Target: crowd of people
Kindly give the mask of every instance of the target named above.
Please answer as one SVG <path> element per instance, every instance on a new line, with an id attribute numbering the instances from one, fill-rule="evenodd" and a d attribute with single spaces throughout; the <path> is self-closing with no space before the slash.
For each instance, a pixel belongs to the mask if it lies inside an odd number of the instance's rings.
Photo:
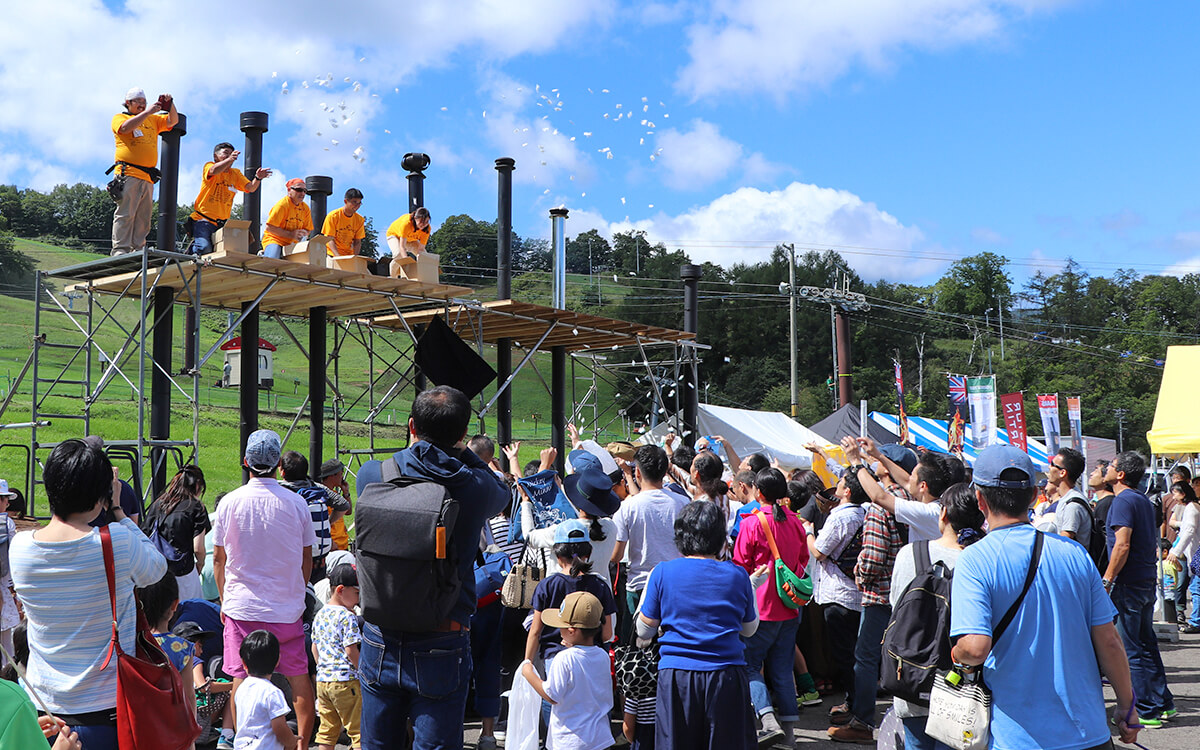
<path id="1" fill-rule="evenodd" d="M 501 451 L 483 434 L 468 438 L 471 402 L 453 387 L 420 393 L 411 410 L 409 448 L 358 467 L 354 504 L 345 466 L 333 458 L 315 470 L 268 429 L 253 433 L 243 454 L 247 483 L 219 496 L 208 512 L 203 471 L 185 465 L 146 510 L 132 504 L 98 437 L 60 442 L 47 459 L 43 478 L 52 518 L 44 526 L 9 537 L 4 571 L 16 598 L 0 597 L 6 673 L 26 689 L 0 689 L 0 712 L 12 737 L 43 737 L 56 748 L 117 748 L 116 670 L 105 657 L 114 625 L 123 648 L 132 649 L 139 607 L 218 748 L 320 748 L 462 747 L 468 695 L 483 726 L 477 749 L 514 741 L 503 697 L 519 681 L 533 690 L 540 743 L 549 748 L 739 748 L 791 746 L 800 711 L 823 710 L 833 741 L 873 745 L 881 719 L 879 688 L 887 629 L 912 626 L 902 602 L 935 566 L 953 586 L 946 622 L 926 624 L 944 639 L 949 668 L 992 689 L 991 736 L 995 748 L 1101 748 L 1177 717 L 1152 624 L 1158 564 L 1175 571 L 1171 589 L 1180 612 L 1191 589 L 1191 623 L 1197 612 L 1196 501 L 1185 467 L 1176 467 L 1161 522 L 1151 501 L 1139 488 L 1148 467 L 1131 451 L 1090 473 L 1091 500 L 1077 490 L 1087 466 L 1070 447 L 1054 454 L 1044 486 L 1025 452 L 1005 445 L 986 448 L 970 470 L 954 456 L 846 437 L 839 462 L 812 446 L 815 470 L 783 471 L 760 453 L 741 459 L 719 435 L 687 445 L 670 435 L 665 445 L 599 444 L 573 432 L 566 477 L 558 475 L 553 448 L 522 467 L 517 443 Z M 926 732 L 929 702 L 899 689 L 890 706 L 909 749 L 945 747 Z M 618 661 L 647 648 L 658 654 L 656 676 L 647 691 L 615 682 L 610 652 L 618 645 Z M 435 512 L 427 556 L 411 551 L 424 542 L 406 502 Z M 111 538 L 115 594 L 109 602 L 100 528 Z M 521 581 L 532 590 L 514 597 L 506 584 Z M 1103 680 L 1117 697 L 1106 711 Z M 354 541 L 346 530 L 346 517 L 357 519 Z"/>
<path id="2" fill-rule="evenodd" d="M 179 121 L 173 97 L 165 93 L 149 104 L 144 90 L 136 86 L 125 93 L 124 110 L 113 117 L 111 126 L 115 142 L 114 177 L 108 188 L 115 202 L 111 255 L 143 252 L 151 225 L 154 185 L 159 181 L 158 142 L 160 134 L 171 130 Z M 254 193 L 273 172 L 270 168 L 258 166 L 249 177 L 234 165 L 242 154 L 229 142 L 215 145 L 212 160 L 204 164 L 200 188 L 184 227 L 191 240 L 188 251 L 199 256 L 213 251 L 214 234 L 231 218 L 236 193 Z M 304 179 L 294 178 L 286 181 L 287 194 L 272 206 L 266 218 L 259 255 L 280 259 L 290 247 L 313 236 L 315 228 L 310 208 L 305 202 L 307 187 Z M 403 268 L 425 253 L 430 234 L 431 215 L 426 207 L 418 207 L 390 223 L 385 235 L 392 256 L 388 266 L 368 261 L 368 270 L 379 275 L 401 277 Z M 365 218 L 359 213 L 364 197 L 360 189 L 345 190 L 343 206 L 327 213 L 319 234 L 330 238 L 325 248 L 329 257 L 359 256 L 365 235 Z"/>

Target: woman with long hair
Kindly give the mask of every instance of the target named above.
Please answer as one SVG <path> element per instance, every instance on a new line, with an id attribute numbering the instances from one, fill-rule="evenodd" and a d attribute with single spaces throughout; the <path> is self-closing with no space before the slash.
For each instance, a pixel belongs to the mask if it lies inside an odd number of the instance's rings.
<path id="1" fill-rule="evenodd" d="M 207 511 L 202 501 L 206 488 L 204 474 L 198 466 L 190 464 L 181 468 L 171 480 L 164 492 L 150 506 L 141 525 L 148 536 L 156 528 L 159 536 L 167 541 L 183 559 L 182 565 L 191 564 L 186 572 L 174 571 L 178 579 L 180 600 L 204 598 L 199 573 L 204 566 L 206 551 L 204 539 L 211 526 Z"/>
<path id="2" fill-rule="evenodd" d="M 730 496 L 730 488 L 722 479 L 724 472 L 724 465 L 719 457 L 710 450 L 701 450 L 692 461 L 690 471 L 693 501 L 709 501 L 717 505 L 726 519 L 727 533 L 731 531 L 738 511 L 743 506 Z"/>
<path id="3" fill-rule="evenodd" d="M 952 570 L 962 549 L 984 537 L 984 515 L 979 509 L 974 488 L 971 484 L 959 483 L 948 488 L 938 500 L 942 508 L 939 520 L 940 537 L 929 542 L 929 555 L 931 563 L 941 562 Z M 894 697 L 893 703 L 896 716 L 901 719 L 905 730 L 905 748 L 909 750 L 948 750 L 945 745 L 929 738 L 924 731 L 929 709 Z M 914 551 L 911 542 L 899 551 L 893 570 L 890 594 L 891 603 L 894 608 L 916 575 Z"/>
<path id="4" fill-rule="evenodd" d="M 1200 545 L 1200 503 L 1192 486 L 1187 482 L 1175 482 L 1170 491 L 1177 503 L 1176 515 L 1178 526 L 1176 539 L 1168 554 L 1167 560 L 1177 571 L 1175 601 L 1181 612 L 1185 611 L 1185 595 L 1191 593 L 1191 614 L 1181 629 L 1185 633 L 1200 633 L 1200 587 L 1199 578 L 1189 572 L 1189 563 Z M 1176 519 L 1171 519 L 1172 526 L 1176 525 Z"/>

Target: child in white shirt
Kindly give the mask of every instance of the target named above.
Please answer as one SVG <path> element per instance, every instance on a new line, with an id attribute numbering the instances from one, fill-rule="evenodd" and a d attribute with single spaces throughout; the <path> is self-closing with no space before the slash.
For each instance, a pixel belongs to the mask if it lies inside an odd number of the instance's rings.
<path id="1" fill-rule="evenodd" d="M 609 655 L 596 645 L 604 615 L 600 600 L 590 592 L 578 591 L 567 595 L 558 610 L 548 609 L 541 612 L 543 623 L 559 629 L 565 649 L 557 654 L 547 668 L 547 678 L 543 681 L 529 660 L 524 663 L 522 673 L 538 693 L 552 704 L 547 750 L 605 750 L 614 744 L 608 718 L 612 705 L 611 673 Z"/>
<path id="2" fill-rule="evenodd" d="M 249 676 L 243 681 L 234 694 L 237 728 L 234 744 L 236 750 L 292 750 L 298 746 L 299 739 L 287 725 L 285 718 L 289 711 L 283 692 L 270 681 L 279 660 L 279 642 L 274 634 L 265 630 L 257 630 L 246 636 L 239 650 L 242 662 Z"/>

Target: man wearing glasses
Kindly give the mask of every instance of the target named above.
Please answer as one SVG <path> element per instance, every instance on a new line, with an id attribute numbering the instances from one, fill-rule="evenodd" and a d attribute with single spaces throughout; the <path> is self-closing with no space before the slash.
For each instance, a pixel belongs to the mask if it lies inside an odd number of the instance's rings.
<path id="1" fill-rule="evenodd" d="M 1057 508 L 1055 515 L 1055 523 L 1059 534 L 1075 540 L 1081 544 L 1085 549 L 1089 549 L 1092 529 L 1092 512 L 1086 497 L 1075 486 L 1086 467 L 1086 461 L 1080 452 L 1071 448 L 1062 448 L 1051 460 L 1047 474 L 1049 483 L 1056 489 L 1055 493 Z"/>
<path id="2" fill-rule="evenodd" d="M 287 195 L 276 203 L 269 213 L 262 241 L 262 254 L 267 257 L 281 258 L 283 248 L 306 239 L 313 230 L 313 224 L 310 209 L 304 201 L 306 194 L 305 181 L 299 178 L 293 178 L 286 183 Z"/>

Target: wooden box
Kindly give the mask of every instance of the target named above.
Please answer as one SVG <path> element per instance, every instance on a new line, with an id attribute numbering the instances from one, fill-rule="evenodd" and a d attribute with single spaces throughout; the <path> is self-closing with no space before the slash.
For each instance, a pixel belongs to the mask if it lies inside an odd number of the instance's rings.
<path id="1" fill-rule="evenodd" d="M 212 238 L 214 252 L 232 252 L 248 254 L 249 250 L 249 234 L 250 222 L 243 220 L 231 220 L 226 221 L 224 226 L 215 231 Z"/>
<path id="2" fill-rule="evenodd" d="M 351 255 L 336 255 L 327 257 L 329 262 L 328 267 L 340 270 L 365 274 L 369 273 L 368 264 L 368 260 L 365 256 Z"/>
<path id="3" fill-rule="evenodd" d="M 399 266 L 399 277 L 428 284 L 439 284 L 439 256 L 432 253 L 426 252 L 418 255 L 415 262 L 407 263 Z"/>
<path id="4" fill-rule="evenodd" d="M 298 242 L 283 249 L 283 258 L 323 268 L 327 266 L 327 244 L 333 238 L 323 235 L 315 235 L 309 239 Z"/>

